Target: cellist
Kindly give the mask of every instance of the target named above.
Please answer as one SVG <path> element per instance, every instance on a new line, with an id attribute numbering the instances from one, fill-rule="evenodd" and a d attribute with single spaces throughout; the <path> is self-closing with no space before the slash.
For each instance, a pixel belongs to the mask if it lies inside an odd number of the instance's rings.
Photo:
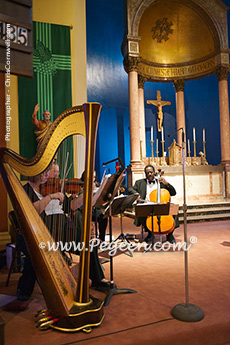
<path id="1" fill-rule="evenodd" d="M 149 196 L 152 191 L 157 189 L 157 185 L 155 175 L 155 168 L 151 165 L 147 165 L 144 169 L 146 178 L 137 180 L 134 185 L 128 189 L 128 194 L 134 194 L 138 193 L 139 195 L 137 202 L 142 203 L 146 201 L 150 201 Z M 148 234 L 146 238 L 145 237 L 145 242 L 152 242 L 152 231 L 149 230 L 146 225 L 146 217 L 136 217 L 134 223 L 137 227 L 143 225 L 144 229 Z M 163 176 L 159 177 L 160 188 L 167 189 L 171 196 L 176 195 L 176 191 L 174 187 L 169 183 L 165 179 Z M 173 231 L 166 235 L 166 240 L 171 243 L 175 243 L 175 239 L 173 235 Z M 179 226 L 178 217 L 175 217 L 175 228 Z"/>

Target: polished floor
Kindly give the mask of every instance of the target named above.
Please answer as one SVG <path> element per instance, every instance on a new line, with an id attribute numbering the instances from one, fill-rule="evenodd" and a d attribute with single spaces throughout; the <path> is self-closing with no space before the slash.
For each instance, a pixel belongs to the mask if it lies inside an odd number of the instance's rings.
<path id="1" fill-rule="evenodd" d="M 7 311 L 1 308 L 1 317 L 4 322 L 5 345 L 31 345 L 35 344 L 44 345 L 53 344 L 57 345 L 78 344 L 115 344 L 124 345 L 128 344 L 137 345 L 143 344 L 170 345 L 226 345 L 230 343 L 230 221 L 217 221 L 205 223 L 188 224 L 188 237 L 192 243 L 187 253 L 188 263 L 188 283 L 185 289 L 185 254 L 183 250 L 154 247 L 154 250 L 144 253 L 142 248 L 136 248 L 132 256 L 127 252 L 119 251 L 113 258 L 113 277 L 118 289 L 124 288 L 136 290 L 138 293 L 127 293 L 115 294 L 104 309 L 105 318 L 100 326 L 93 328 L 91 333 L 80 332 L 66 333 L 50 329 L 43 331 L 36 328 L 35 315 L 39 309 L 43 309 L 46 305 L 38 284 L 27 307 L 24 311 Z M 188 298 L 187 302 L 199 307 L 204 313 L 204 318 L 197 322 L 182 322 L 171 316 L 171 309 L 178 304 L 183 304 L 186 300 L 186 293 Z M 1 269 L 0 276 L 1 297 L 7 301 L 7 296 L 15 296 L 17 281 L 20 275 L 18 272 L 11 275 L 9 286 L 5 287 L 7 276 L 7 269 Z M 123 217 L 123 233 L 136 234 L 141 241 L 140 229 L 135 227 L 132 219 Z M 112 223 L 114 238 L 120 233 L 120 219 L 114 217 Z M 176 243 L 182 243 L 184 239 L 183 224 L 175 232 Z M 106 297 L 104 293 L 91 289 L 91 294 L 102 299 Z M 105 274 L 108 279 L 110 278 L 110 263 L 104 263 Z M 102 256 L 107 257 L 106 252 Z"/>

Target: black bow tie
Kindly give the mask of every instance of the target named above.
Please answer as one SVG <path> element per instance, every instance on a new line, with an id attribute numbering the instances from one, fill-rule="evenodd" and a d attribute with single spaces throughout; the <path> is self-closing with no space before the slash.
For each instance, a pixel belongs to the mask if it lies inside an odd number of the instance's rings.
<path id="1" fill-rule="evenodd" d="M 154 184 L 155 184 L 155 180 L 151 181 L 149 181 L 149 184 L 153 183 Z"/>

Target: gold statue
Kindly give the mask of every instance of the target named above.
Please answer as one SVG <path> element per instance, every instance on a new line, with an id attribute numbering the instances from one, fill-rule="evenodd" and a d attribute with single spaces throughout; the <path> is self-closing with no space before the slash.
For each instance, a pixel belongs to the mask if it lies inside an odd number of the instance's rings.
<path id="1" fill-rule="evenodd" d="M 34 133 L 36 134 L 36 140 L 38 144 L 37 147 L 38 148 L 41 142 L 48 130 L 52 123 L 50 120 L 50 116 L 51 116 L 50 112 L 47 110 L 43 112 L 43 120 L 38 120 L 37 117 L 37 113 L 39 109 L 39 104 L 36 104 L 34 110 L 32 117 L 32 122 L 35 126 L 37 128 Z"/>
<path id="2" fill-rule="evenodd" d="M 171 102 L 167 101 L 161 101 L 161 94 L 159 90 L 157 92 L 157 100 L 149 100 L 148 99 L 147 104 L 152 104 L 156 106 L 157 106 L 157 120 L 158 130 L 160 133 L 162 126 L 163 118 L 163 114 L 162 107 L 166 105 L 171 105 Z"/>

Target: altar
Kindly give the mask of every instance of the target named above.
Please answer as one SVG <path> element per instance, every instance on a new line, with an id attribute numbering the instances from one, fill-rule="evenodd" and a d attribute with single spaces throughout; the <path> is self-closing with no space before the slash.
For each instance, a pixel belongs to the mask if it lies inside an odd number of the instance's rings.
<path id="1" fill-rule="evenodd" d="M 193 204 L 216 203 L 225 201 L 228 196 L 229 198 L 230 184 L 230 170 L 226 172 L 226 166 L 222 165 L 215 166 L 209 165 L 187 165 L 185 168 L 186 196 L 186 204 Z M 183 205 L 183 174 L 182 165 L 172 166 L 158 166 L 153 163 L 156 173 L 158 168 L 164 172 L 164 176 L 167 181 L 168 182 L 173 185 L 177 192 L 176 196 L 173 196 L 171 201 L 180 205 Z M 145 178 L 144 167 L 145 165 L 150 164 L 150 159 L 146 158 L 144 162 L 142 170 L 132 172 L 128 170 L 128 187 L 134 184 L 137 179 Z"/>

